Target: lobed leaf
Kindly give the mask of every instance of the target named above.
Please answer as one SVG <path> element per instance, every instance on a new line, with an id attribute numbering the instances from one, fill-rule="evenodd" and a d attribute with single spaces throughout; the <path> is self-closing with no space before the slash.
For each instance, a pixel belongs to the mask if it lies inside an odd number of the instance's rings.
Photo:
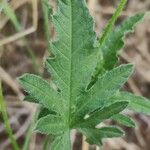
<path id="1" fill-rule="evenodd" d="M 100 49 L 103 53 L 104 67 L 107 71 L 108 70 L 112 69 L 117 62 L 118 62 L 117 55 L 119 50 L 124 46 L 124 41 L 123 43 L 124 37 L 128 34 L 126 33 L 133 32 L 133 29 L 137 23 L 143 19 L 144 15 L 144 13 L 140 13 L 135 15 L 131 17 L 130 17 L 126 20 L 119 26 L 113 31 L 110 33 L 107 39 L 104 44 L 100 47 Z"/>
<path id="2" fill-rule="evenodd" d="M 92 79 L 88 87 L 89 88 L 95 83 L 99 75 L 101 74 L 101 75 L 105 73 L 105 71 L 110 70 L 116 65 L 118 61 L 118 57 L 117 56 L 120 49 L 123 48 L 124 44 L 124 39 L 127 34 L 128 33 L 133 32 L 133 30 L 137 23 L 141 21 L 144 17 L 144 13 L 139 13 L 135 15 L 131 17 L 130 17 L 123 22 L 122 24 L 117 27 L 112 31 L 109 33 L 107 37 L 102 44 L 102 45 L 99 46 L 100 54 L 101 55 L 98 59 L 98 62 L 94 73 L 92 77 Z"/>
<path id="3" fill-rule="evenodd" d="M 62 116 L 58 116 L 50 114 L 46 116 L 39 119 L 36 124 L 35 129 L 37 131 L 44 134 L 49 134 L 47 135 L 52 134 L 56 135 L 58 134 L 62 134 L 66 129 L 65 123 L 63 121 L 61 117 Z"/>
<path id="4" fill-rule="evenodd" d="M 123 102 L 118 102 L 114 103 L 109 106 L 103 108 L 92 113 L 88 118 L 83 120 L 84 121 L 79 123 L 81 127 L 82 126 L 90 126 L 94 127 L 100 123 L 101 122 L 107 119 L 108 119 L 114 115 L 119 113 L 125 109 L 127 107 L 128 103 L 127 101 L 121 101 Z"/>
<path id="5" fill-rule="evenodd" d="M 51 43 L 51 47 L 54 57 L 50 57 L 46 60 L 45 64 L 46 68 L 52 75 L 53 80 L 60 90 L 62 97 L 64 100 L 63 102 L 65 107 L 64 112 L 68 117 L 69 112 L 75 111 L 76 107 L 77 95 L 79 95 L 81 90 L 86 87 L 94 70 L 94 66 L 96 65 L 96 61 L 97 56 L 97 52 L 94 46 L 96 39 L 96 35 L 93 29 L 93 21 L 89 14 L 85 1 L 83 0 L 65 1 L 59 0 L 58 5 L 59 8 L 56 14 L 51 17 L 56 28 L 57 36 L 57 40 Z M 85 34 L 80 34 L 83 33 Z"/>
<path id="6" fill-rule="evenodd" d="M 78 108 L 75 113 L 78 119 L 82 118 L 88 113 L 93 111 L 98 108 L 100 108 L 104 106 L 109 103 L 109 99 L 117 92 L 128 79 L 131 74 L 133 70 L 133 65 L 129 64 L 125 65 L 123 65 L 116 68 L 106 73 L 101 77 L 98 80 L 92 88 L 86 92 L 82 92 L 81 96 L 79 97 L 78 104 Z"/>
<path id="7" fill-rule="evenodd" d="M 41 104 L 42 108 L 40 112 L 36 126 L 36 131 L 46 134 L 51 134 L 56 135 L 51 147 L 52 150 L 71 150 L 70 137 L 70 131 L 73 129 L 77 129 L 85 135 L 86 135 L 88 143 L 101 145 L 102 138 L 123 136 L 123 132 L 119 128 L 113 127 L 104 127 L 97 130 L 96 125 L 105 120 L 111 118 L 127 126 L 133 126 L 133 122 L 127 117 L 120 114 L 126 107 L 139 111 L 149 113 L 149 101 L 148 101 L 141 97 L 135 97 L 132 95 L 118 92 L 125 82 L 127 81 L 133 70 L 133 65 L 129 64 L 120 66 L 116 68 L 113 68 L 117 62 L 117 52 L 124 46 L 123 39 L 127 32 L 131 31 L 136 23 L 142 19 L 144 15 L 143 13 L 135 15 L 127 20 L 120 26 L 110 33 L 106 32 L 110 30 L 116 19 L 114 16 L 111 22 L 107 29 L 102 40 L 104 43 L 98 48 L 96 47 L 97 39 L 95 32 L 93 30 L 93 21 L 89 13 L 85 0 L 58 0 L 58 11 L 51 17 L 55 27 L 57 36 L 56 41 L 50 42 L 50 45 L 53 55 L 46 60 L 45 65 L 46 69 L 51 73 L 52 79 L 60 91 L 55 91 L 48 82 L 38 76 L 26 74 L 20 78 L 20 83 L 28 93 L 25 99 L 29 101 Z M 121 0 L 116 16 L 120 13 L 126 1 L 127 0 Z M 101 59 L 98 63 L 98 49 L 101 49 L 102 54 Z M 90 80 L 92 75 L 93 75 L 94 82 Z M 95 71 L 96 64 L 98 64 L 97 70 Z M 138 99 L 143 99 L 139 103 Z M 46 13 L 48 16 L 48 11 Z"/>
<path id="8" fill-rule="evenodd" d="M 107 126 L 109 127 L 103 127 L 99 129 L 95 128 L 96 129 L 88 128 L 83 128 L 78 130 L 83 133 L 87 138 L 86 141 L 91 144 L 95 144 L 101 146 L 102 144 L 102 139 L 104 138 L 119 137 L 124 135 L 124 132 L 119 128 L 111 126 Z"/>
<path id="9" fill-rule="evenodd" d="M 122 125 L 129 127 L 135 127 L 135 122 L 129 117 L 121 114 L 117 114 L 113 116 L 112 115 L 111 119 L 117 122 Z"/>
<path id="10" fill-rule="evenodd" d="M 130 93 L 126 92 L 119 92 L 110 100 L 115 101 L 127 101 L 129 102 L 128 109 L 130 109 L 136 112 L 141 113 L 148 115 L 150 115 L 150 100 L 145 98 L 141 96 L 136 96 Z"/>
<path id="11" fill-rule="evenodd" d="M 35 97 L 30 94 L 29 94 L 24 97 L 24 101 L 26 101 L 34 103 L 39 103 L 39 101 L 34 98 Z"/>
<path id="12" fill-rule="evenodd" d="M 61 107 L 60 107 L 62 102 L 61 99 L 61 98 L 58 92 L 54 91 L 50 86 L 45 80 L 38 76 L 29 74 L 26 74 L 19 78 L 19 80 L 20 84 L 28 91 L 30 96 L 29 101 L 32 99 L 33 100 L 34 98 L 36 102 L 38 101 L 39 103 L 45 107 L 50 110 L 57 111 L 59 112 Z"/>
<path id="13" fill-rule="evenodd" d="M 48 109 L 44 107 L 42 107 L 41 106 L 40 111 L 38 115 L 38 120 L 41 118 L 51 114 L 52 115 L 57 115 L 56 112 L 52 111 L 51 111 Z"/>

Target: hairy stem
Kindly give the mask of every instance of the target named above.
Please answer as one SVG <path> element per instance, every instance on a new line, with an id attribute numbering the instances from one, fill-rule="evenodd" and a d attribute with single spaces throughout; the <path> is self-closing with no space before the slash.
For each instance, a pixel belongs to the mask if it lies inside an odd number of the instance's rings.
<path id="1" fill-rule="evenodd" d="M 14 136 L 13 135 L 11 127 L 9 121 L 7 114 L 6 106 L 3 96 L 2 91 L 1 80 L 0 83 L 0 111 L 2 114 L 2 116 L 4 123 L 5 128 L 7 132 L 12 145 L 14 150 L 19 150 L 19 147 L 16 141 Z"/>

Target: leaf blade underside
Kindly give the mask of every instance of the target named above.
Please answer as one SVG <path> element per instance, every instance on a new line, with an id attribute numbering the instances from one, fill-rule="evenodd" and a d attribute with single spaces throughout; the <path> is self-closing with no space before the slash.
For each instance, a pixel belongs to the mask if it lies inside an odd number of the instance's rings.
<path id="1" fill-rule="evenodd" d="M 20 78 L 20 83 L 28 93 L 26 100 L 32 102 L 39 103 L 42 107 L 35 129 L 39 132 L 46 134 L 53 134 L 55 137 L 51 147 L 54 150 L 71 150 L 70 137 L 70 131 L 76 127 L 78 131 L 87 136 L 87 141 L 92 144 L 102 145 L 102 138 L 123 136 L 123 132 L 117 127 L 105 127 L 98 129 L 95 126 L 106 119 L 110 119 L 113 115 L 117 115 L 125 109 L 129 103 L 128 107 L 132 107 L 133 103 L 128 98 L 120 99 L 119 95 L 116 94 L 127 80 L 133 71 L 133 65 L 130 64 L 126 65 L 122 65 L 113 69 L 113 68 L 117 61 L 116 54 L 118 50 L 122 47 L 124 34 L 132 28 L 143 16 L 141 16 L 134 20 L 131 20 L 131 24 L 123 25 L 121 26 L 108 36 L 104 45 L 108 45 L 107 49 L 102 45 L 101 49 L 103 53 L 102 69 L 105 70 L 97 79 L 99 80 L 88 89 L 87 87 L 89 84 L 96 67 L 98 58 L 98 47 L 95 47 L 96 43 L 96 35 L 93 29 L 93 21 L 89 13 L 85 0 L 58 0 L 58 11 L 51 17 L 55 26 L 57 38 L 50 45 L 53 55 L 48 58 L 45 63 L 45 67 L 52 76 L 52 80 L 59 90 L 54 90 L 47 81 L 40 77 L 34 75 L 26 74 Z M 127 125 L 133 125 L 126 116 L 122 122 Z M 111 43 L 116 40 L 121 43 L 114 48 L 115 45 L 106 41 L 112 39 Z M 110 37 L 114 34 L 116 34 L 116 38 Z M 85 115 L 89 115 L 89 117 L 85 119 Z M 140 110 L 139 106 L 136 110 Z M 111 56 L 113 61 L 111 63 Z M 147 113 L 149 113 L 147 108 Z"/>

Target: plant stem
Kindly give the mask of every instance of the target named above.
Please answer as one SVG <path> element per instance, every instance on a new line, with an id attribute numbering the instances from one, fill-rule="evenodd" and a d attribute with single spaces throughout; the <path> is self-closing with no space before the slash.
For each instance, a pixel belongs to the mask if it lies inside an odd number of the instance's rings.
<path id="1" fill-rule="evenodd" d="M 12 130 L 10 126 L 9 120 L 7 114 L 6 106 L 3 96 L 2 91 L 1 80 L 0 82 L 0 110 L 2 114 L 3 119 L 6 131 L 7 131 L 8 135 L 14 150 L 19 150 L 19 147 L 16 140 L 15 141 L 15 137 L 13 135 Z"/>
<path id="2" fill-rule="evenodd" d="M 100 45 L 101 46 L 102 46 L 110 32 L 113 30 L 113 27 L 117 19 L 120 15 L 127 1 L 128 0 L 120 0 L 120 2 L 115 11 L 112 17 L 109 21 L 105 29 L 104 30 L 104 31 L 99 41 Z"/>

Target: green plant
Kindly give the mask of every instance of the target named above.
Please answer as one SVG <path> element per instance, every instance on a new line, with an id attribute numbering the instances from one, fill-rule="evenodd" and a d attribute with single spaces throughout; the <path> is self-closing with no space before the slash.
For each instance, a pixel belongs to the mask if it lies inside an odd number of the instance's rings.
<path id="1" fill-rule="evenodd" d="M 118 126 L 106 126 L 99 128 L 96 126 L 100 123 L 108 119 L 114 120 L 126 126 L 133 127 L 135 126 L 134 121 L 122 113 L 123 109 L 128 109 L 147 114 L 150 114 L 150 102 L 146 98 L 135 96 L 130 93 L 124 92 L 119 92 L 119 90 L 128 79 L 133 71 L 133 64 L 122 65 L 118 67 L 115 67 L 118 61 L 117 54 L 124 44 L 123 39 L 128 32 L 131 32 L 135 25 L 144 17 L 144 13 L 140 13 L 127 19 L 120 26 L 113 29 L 113 26 L 116 20 L 123 8 L 127 0 L 121 0 L 112 18 L 106 27 L 99 41 L 98 41 L 95 33 L 93 30 L 93 22 L 90 16 L 84 0 L 59 0 L 57 13 L 51 17 L 56 29 L 58 40 L 50 44 L 51 48 L 54 55 L 48 58 L 45 63 L 45 67 L 52 75 L 53 80 L 50 83 L 43 79 L 42 77 L 30 74 L 26 74 L 19 78 L 20 83 L 28 93 L 25 99 L 30 102 L 39 103 L 42 107 L 35 126 L 35 130 L 44 134 L 53 135 L 54 139 L 53 143 L 50 145 L 52 150 L 71 150 L 70 132 L 73 128 L 85 135 L 87 141 L 91 144 L 102 145 L 102 138 L 119 137 L 125 133 Z M 51 86 L 53 82 L 57 85 L 57 89 Z"/>

